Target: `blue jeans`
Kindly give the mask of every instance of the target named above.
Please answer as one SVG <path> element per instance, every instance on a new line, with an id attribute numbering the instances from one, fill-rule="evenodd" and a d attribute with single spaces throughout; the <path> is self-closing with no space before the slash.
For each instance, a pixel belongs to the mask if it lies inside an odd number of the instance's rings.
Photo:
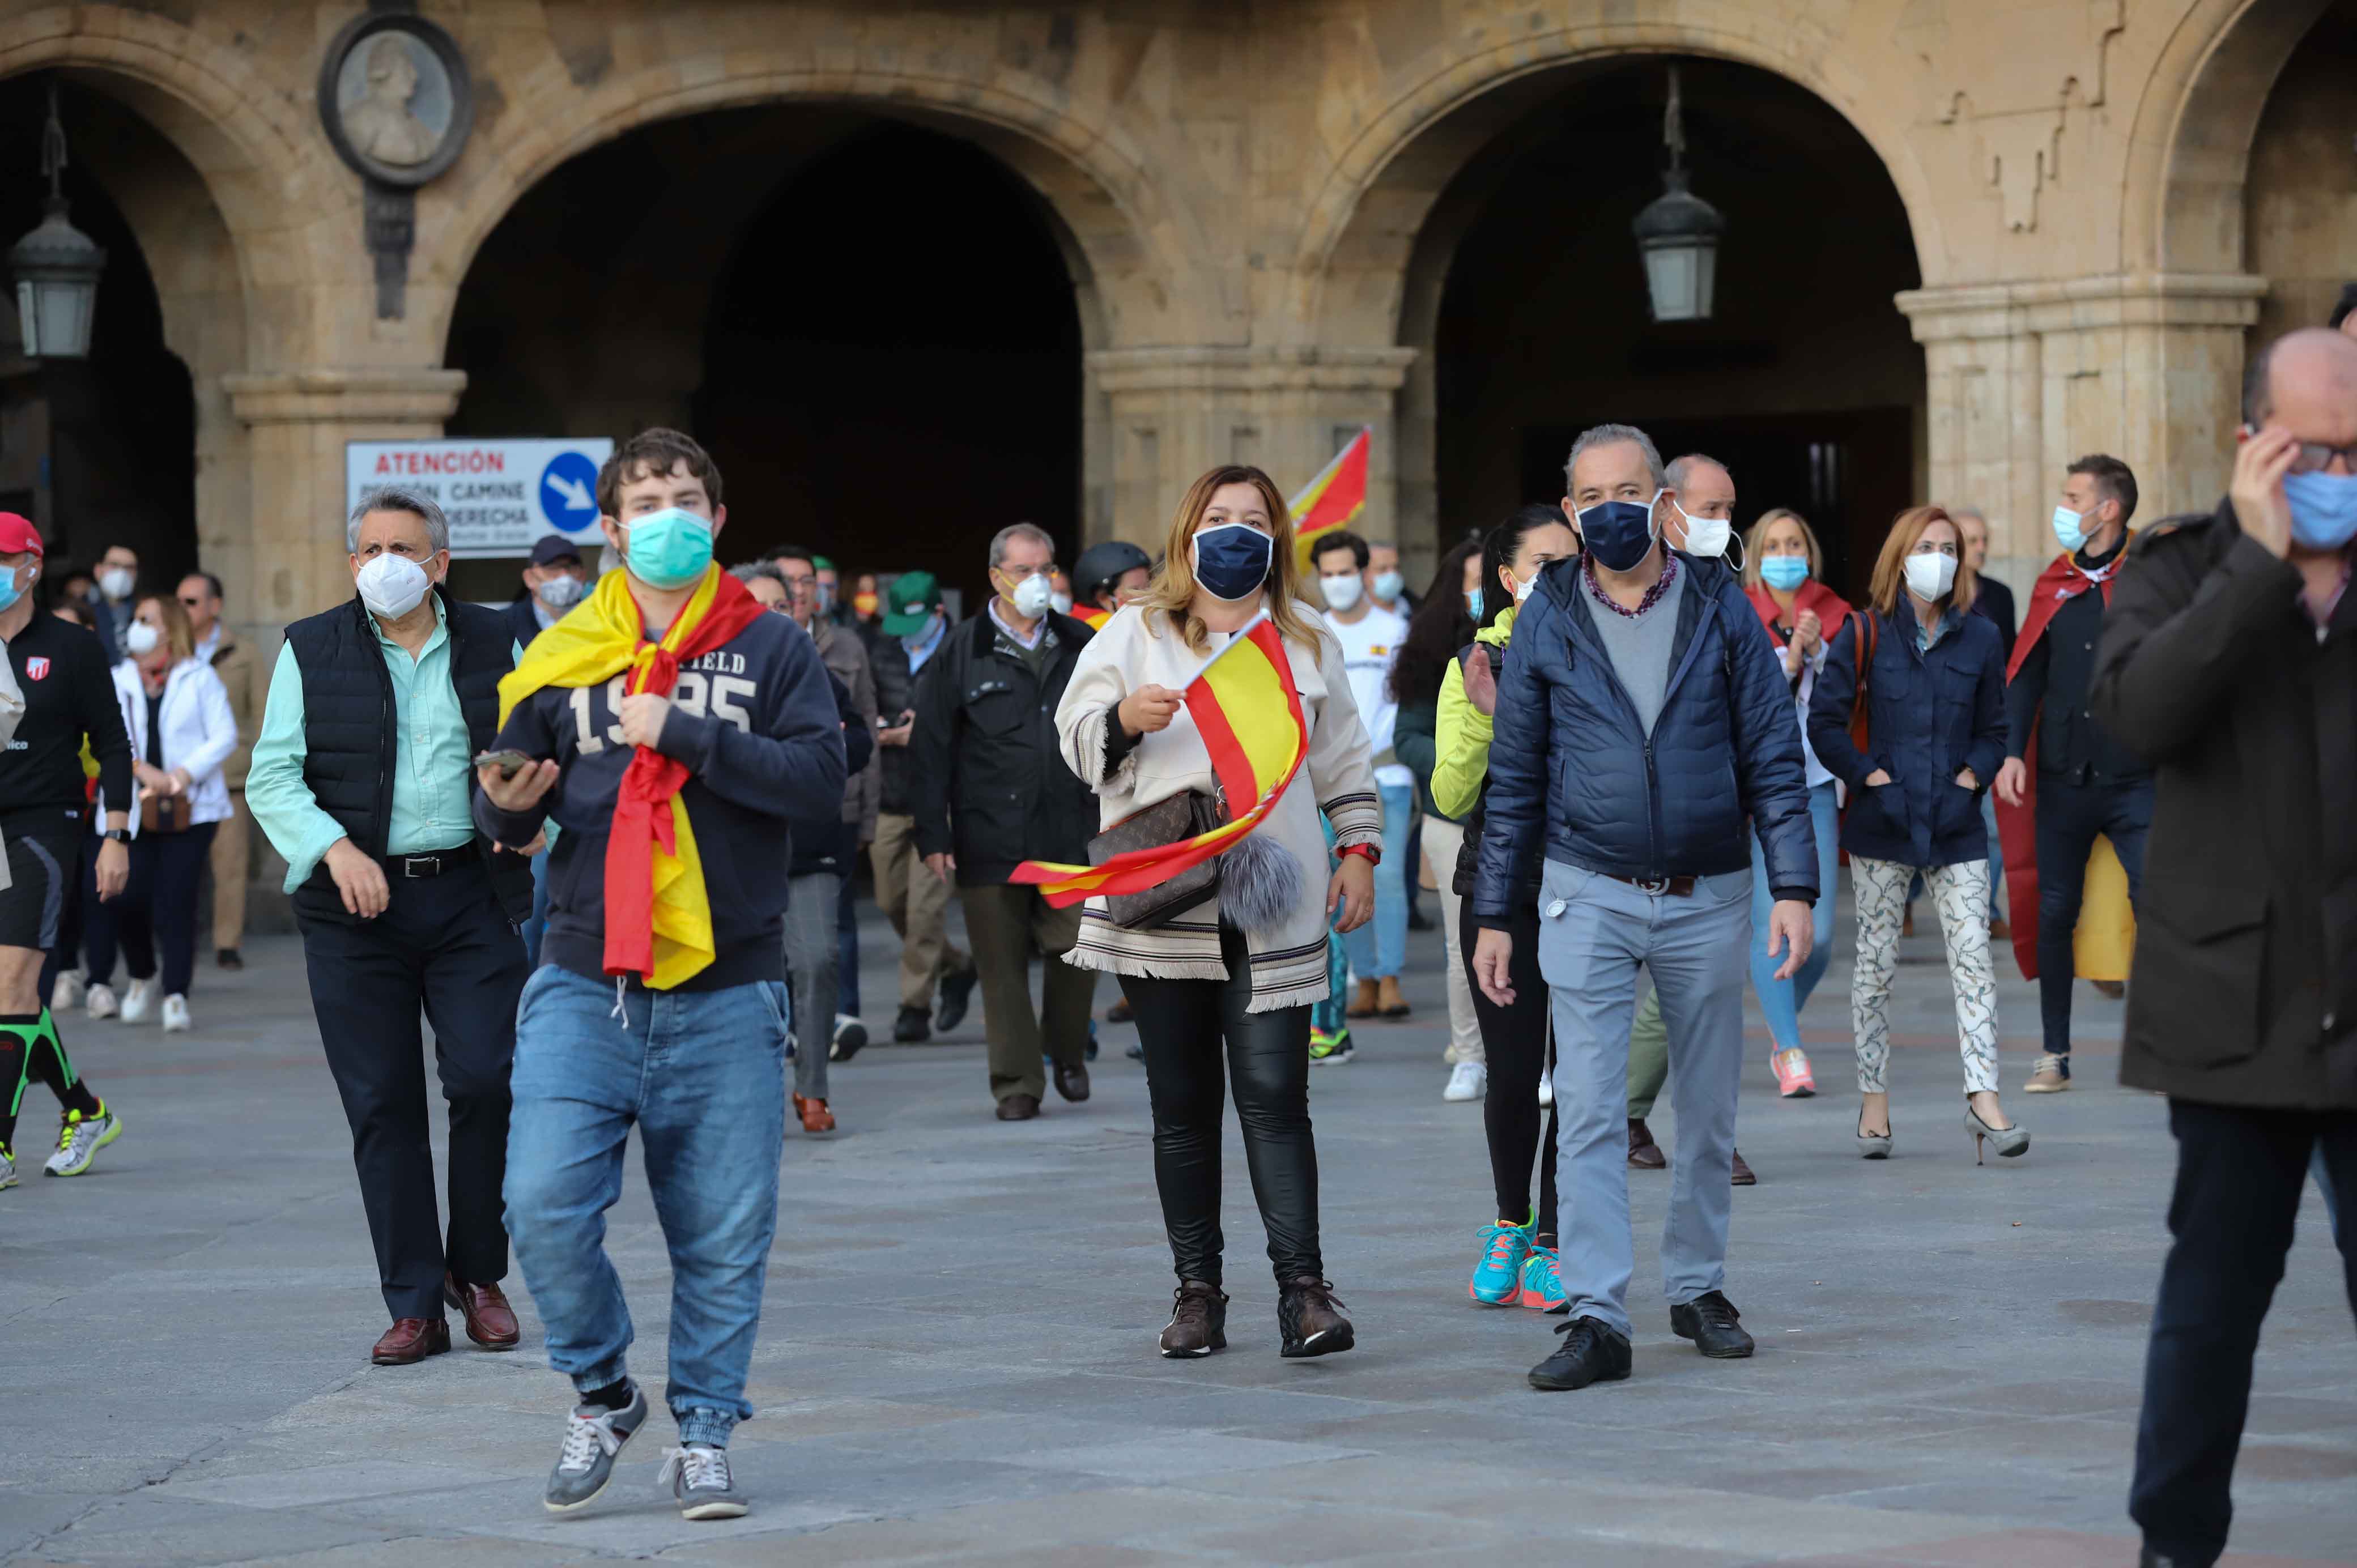
<path id="1" fill-rule="evenodd" d="M 533 858 L 531 862 L 533 887 L 532 913 L 521 928 L 528 964 L 536 968 L 547 918 L 548 901 L 547 880 L 549 852 L 545 849 Z"/>
<path id="2" fill-rule="evenodd" d="M 1373 873 L 1374 910 L 1372 921 L 1344 937 L 1354 977 L 1362 983 L 1399 976 L 1405 962 L 1407 926 L 1406 866 L 1410 826 L 1417 810 L 1413 784 L 1380 786 L 1383 818 L 1382 857 Z"/>
<path id="3" fill-rule="evenodd" d="M 626 991 L 619 1018 L 615 986 L 551 965 L 537 970 L 523 990 L 519 1010 L 504 1197 L 512 1249 L 544 1321 L 550 1363 L 585 1393 L 623 1380 L 633 1327 L 619 1278 L 604 1250 L 605 1214 L 620 1197 L 628 1131 L 638 1123 L 645 1168 L 673 1273 L 667 1400 L 683 1442 L 725 1445 L 734 1425 L 752 1413 L 744 1395 L 775 1224 L 784 1112 L 783 1047 L 788 1005 L 783 983 L 762 981 L 708 992 Z"/>
<path id="4" fill-rule="evenodd" d="M 1815 843 L 1820 895 L 1813 908 L 1813 950 L 1794 977 L 1780 980 L 1774 974 L 1785 959 L 1768 956 L 1769 923 L 1773 902 L 1759 835 L 1752 836 L 1753 890 L 1751 907 L 1750 973 L 1771 1037 L 1771 1051 L 1799 1047 L 1798 1016 L 1825 972 L 1832 955 L 1835 908 L 1837 901 L 1836 865 L 1838 822 L 1835 786 L 1830 780 L 1810 790 L 1810 811 Z"/>
<path id="5" fill-rule="evenodd" d="M 1984 790 L 1982 797 L 1982 812 L 1989 850 L 1988 857 L 1990 897 L 1989 918 L 1998 918 L 2005 907 L 2003 894 L 2003 854 L 1996 814 L 1994 789 Z"/>

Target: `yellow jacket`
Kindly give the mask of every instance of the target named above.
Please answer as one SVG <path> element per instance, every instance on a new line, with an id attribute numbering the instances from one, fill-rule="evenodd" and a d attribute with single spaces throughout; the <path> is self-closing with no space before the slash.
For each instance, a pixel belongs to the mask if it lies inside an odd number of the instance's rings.
<path id="1" fill-rule="evenodd" d="M 1431 784 L 1433 801 L 1444 814 L 1461 820 L 1479 801 L 1487 774 L 1493 727 L 1492 717 L 1476 710 L 1465 694 L 1462 661 L 1452 660 L 1444 674 L 1437 721 L 1437 752 Z M 1511 607 L 1501 611 L 1493 624 L 1476 632 L 1476 641 L 1503 650 L 1509 641 L 1516 610 Z"/>

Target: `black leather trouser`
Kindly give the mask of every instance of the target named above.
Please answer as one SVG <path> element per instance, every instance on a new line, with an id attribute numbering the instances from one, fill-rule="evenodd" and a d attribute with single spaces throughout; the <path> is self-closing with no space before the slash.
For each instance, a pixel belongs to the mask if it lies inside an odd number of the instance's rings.
<path id="1" fill-rule="evenodd" d="M 1148 1076 L 1157 1187 L 1178 1277 L 1218 1283 L 1222 1281 L 1221 1148 L 1223 1105 L 1222 1046 L 1232 1083 L 1253 1187 L 1268 1239 L 1268 1252 L 1278 1282 L 1303 1275 L 1324 1277 L 1318 1238 L 1317 1156 L 1307 1100 L 1310 1009 L 1306 1005 L 1251 1015 L 1252 981 L 1249 954 L 1243 935 L 1223 926 L 1222 945 L 1230 977 L 1224 981 L 1125 978 L 1123 983 L 1135 1014 Z"/>

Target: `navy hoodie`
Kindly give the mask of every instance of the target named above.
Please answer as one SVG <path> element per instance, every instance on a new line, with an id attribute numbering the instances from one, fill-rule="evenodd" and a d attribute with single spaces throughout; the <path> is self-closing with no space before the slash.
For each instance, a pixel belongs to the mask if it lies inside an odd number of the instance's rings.
<path id="1" fill-rule="evenodd" d="M 839 815 L 847 774 L 842 727 L 826 671 L 808 634 L 784 616 L 763 614 L 726 642 L 682 664 L 658 749 L 692 771 L 680 794 L 696 842 L 715 931 L 716 961 L 676 989 L 705 991 L 783 978 L 782 931 L 791 854 L 788 821 Z M 548 875 L 548 919 L 541 961 L 603 980 L 605 858 L 619 782 L 637 748 L 621 743 L 619 718 L 623 682 L 619 677 L 593 688 L 544 687 L 512 711 L 496 744 L 563 765 L 558 782 L 532 812 L 501 812 L 479 790 L 474 796 L 477 824 L 503 844 L 520 848 L 540 831 L 544 815 L 562 830 L 552 849 Z"/>

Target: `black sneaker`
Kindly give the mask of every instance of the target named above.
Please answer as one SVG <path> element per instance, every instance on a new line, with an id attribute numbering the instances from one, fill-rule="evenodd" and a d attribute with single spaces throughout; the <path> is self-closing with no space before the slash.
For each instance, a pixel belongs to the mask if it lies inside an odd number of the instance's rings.
<path id="1" fill-rule="evenodd" d="M 1739 1314 L 1721 1293 L 1714 1290 L 1687 1304 L 1670 1306 L 1672 1330 L 1678 1337 L 1695 1341 L 1702 1356 L 1713 1359 L 1745 1359 L 1754 1355 L 1754 1339 L 1739 1326 Z"/>
<path id="2" fill-rule="evenodd" d="M 845 1015 L 837 1016 L 829 1050 L 829 1059 L 834 1062 L 848 1062 L 868 1043 L 868 1033 L 864 1022 L 854 1016 Z"/>
<path id="3" fill-rule="evenodd" d="M 1596 1382 L 1623 1380 L 1630 1376 L 1632 1359 L 1630 1340 L 1598 1318 L 1583 1316 L 1557 1327 L 1562 1341 L 1555 1352 L 1527 1375 L 1533 1388 L 1549 1391 L 1577 1391 Z"/>
<path id="4" fill-rule="evenodd" d="M 965 970 L 942 976 L 932 1026 L 946 1036 L 957 1027 L 968 1012 L 972 993 L 978 981 L 978 971 L 970 964 Z"/>
<path id="5" fill-rule="evenodd" d="M 1286 1359 L 1308 1358 L 1346 1351 L 1354 1347 L 1354 1327 L 1339 1309 L 1342 1305 L 1334 1295 L 1330 1283 L 1313 1275 L 1302 1275 L 1282 1283 L 1278 1312 L 1281 1336 L 1281 1356 Z"/>
<path id="6" fill-rule="evenodd" d="M 218 950 L 216 958 L 217 967 L 225 971 L 239 971 L 244 967 L 241 951 L 235 948 L 222 948 Z"/>
<path id="7" fill-rule="evenodd" d="M 920 1007 L 904 1006 L 899 1009 L 894 1029 L 894 1039 L 897 1044 L 924 1043 L 931 1038 L 931 1027 L 926 1011 Z"/>

